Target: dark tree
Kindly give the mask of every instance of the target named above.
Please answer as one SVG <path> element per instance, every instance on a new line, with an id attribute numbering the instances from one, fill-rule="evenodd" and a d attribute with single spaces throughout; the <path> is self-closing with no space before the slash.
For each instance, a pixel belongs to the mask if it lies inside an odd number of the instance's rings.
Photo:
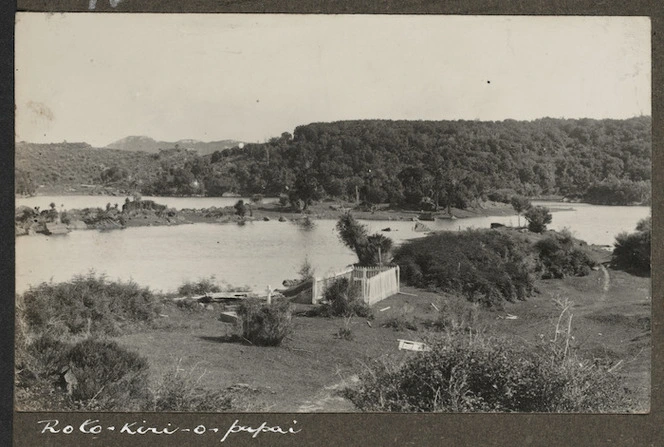
<path id="1" fill-rule="evenodd" d="M 243 200 L 238 200 L 234 206 L 236 214 L 237 215 L 242 218 L 246 215 L 247 208 Z"/>
<path id="2" fill-rule="evenodd" d="M 380 234 L 369 235 L 366 227 L 358 222 L 350 213 L 346 213 L 338 221 L 336 227 L 341 241 L 355 252 L 358 258 L 359 265 L 364 266 L 380 265 L 389 260 L 389 254 L 392 248 L 393 244 L 392 240 Z"/>
<path id="3" fill-rule="evenodd" d="M 552 216 L 548 208 L 541 206 L 536 206 L 531 208 L 525 213 L 525 217 L 528 222 L 528 230 L 532 232 L 539 233 L 546 231 L 546 225 L 552 222 Z"/>
<path id="4" fill-rule="evenodd" d="M 649 276 L 651 272 L 651 250 L 652 228 L 652 219 L 649 217 L 639 222 L 634 233 L 622 233 L 616 236 L 611 263 L 612 267 L 624 270 L 639 275 Z"/>

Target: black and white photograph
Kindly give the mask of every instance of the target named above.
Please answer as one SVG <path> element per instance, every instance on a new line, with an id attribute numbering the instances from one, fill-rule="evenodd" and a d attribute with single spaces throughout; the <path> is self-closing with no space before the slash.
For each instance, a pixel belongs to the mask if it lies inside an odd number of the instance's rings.
<path id="1" fill-rule="evenodd" d="M 510 413 L 649 414 L 651 400 L 651 282 L 652 186 L 651 22 L 648 17 L 586 16 L 334 15 L 282 14 L 111 14 L 19 12 L 15 24 L 15 340 L 14 409 L 19 412 L 346 413 Z"/>

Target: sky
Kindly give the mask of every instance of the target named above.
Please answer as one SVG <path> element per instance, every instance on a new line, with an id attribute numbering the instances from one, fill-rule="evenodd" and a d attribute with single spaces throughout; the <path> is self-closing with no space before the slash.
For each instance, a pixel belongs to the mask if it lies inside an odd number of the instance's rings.
<path id="1" fill-rule="evenodd" d="M 167 142 L 190 138 L 205 141 L 229 139 L 258 143 L 307 123 L 357 119 L 462 120 L 530 120 L 544 117 L 565 118 L 625 118 L 651 114 L 651 67 L 650 20 L 643 17 L 610 17 L 305 15 L 17 13 L 16 24 L 16 141 L 39 142 L 83 141 L 100 147 L 130 135 L 143 135 Z"/>

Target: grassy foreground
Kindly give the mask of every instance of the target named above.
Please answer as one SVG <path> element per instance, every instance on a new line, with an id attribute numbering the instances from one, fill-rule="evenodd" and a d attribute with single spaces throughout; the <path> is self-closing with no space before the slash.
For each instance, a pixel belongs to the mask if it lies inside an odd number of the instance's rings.
<path id="1" fill-rule="evenodd" d="M 353 411 L 355 407 L 338 392 L 343 388 L 354 385 L 358 376 L 373 359 L 388 357 L 397 362 L 419 354 L 397 350 L 398 339 L 419 340 L 426 338 L 427 328 L 438 314 L 434 306 L 451 310 L 464 308 L 466 301 L 413 288 L 403 288 L 408 295 L 396 295 L 373 306 L 376 317 L 372 322 L 358 317 L 351 320 L 294 316 L 294 332 L 280 347 L 266 348 L 236 341 L 230 334 L 230 327 L 218 321 L 215 309 L 186 313 L 173 309 L 153 329 L 121 336 L 117 340 L 121 344 L 148 358 L 154 377 L 171 370 L 176 362 L 184 371 L 201 372 L 200 386 L 209 389 L 232 386 L 248 388 L 252 393 L 248 410 L 269 411 Z M 541 293 L 529 300 L 506 304 L 503 311 L 478 310 L 475 324 L 484 328 L 485 333 L 509 339 L 515 344 L 534 345 L 551 337 L 560 311 L 552 300 L 566 295 L 572 303 L 571 349 L 582 358 L 607 366 L 622 377 L 623 383 L 633 394 L 633 405 L 627 411 L 647 411 L 649 407 L 650 381 L 650 281 L 618 271 L 598 270 L 588 276 L 536 282 Z M 352 341 L 335 337 L 341 327 L 348 327 L 352 332 Z M 410 324 L 395 324 L 405 321 Z"/>
<path id="2" fill-rule="evenodd" d="M 81 278 L 69 283 L 40 286 L 18 300 L 19 308 L 30 309 L 17 324 L 17 364 L 21 369 L 17 375 L 16 405 L 18 410 L 137 409 L 152 411 L 251 411 L 318 412 L 356 411 L 355 405 L 345 398 L 376 360 L 398 366 L 423 354 L 398 350 L 398 340 L 424 341 L 451 330 L 461 334 L 468 327 L 485 336 L 502 340 L 505 345 L 533 351 L 556 337 L 556 324 L 565 336 L 569 320 L 569 351 L 589 367 L 607 369 L 630 394 L 630 402 L 609 411 L 642 412 L 649 410 L 650 378 L 650 279 L 600 267 L 587 276 L 535 281 L 536 294 L 524 301 L 507 302 L 492 310 L 468 303 L 464 298 L 409 287 L 372 307 L 374 319 L 311 316 L 311 306 L 298 305 L 292 315 L 293 331 L 276 347 L 256 346 L 238 336 L 236 327 L 218 320 L 224 305 L 214 303 L 178 305 L 167 296 L 158 296 L 134 284 L 107 283 L 104 279 Z M 119 364 L 131 372 L 127 377 L 136 393 L 119 398 L 94 377 L 113 374 Z M 558 322 L 562 311 L 556 301 L 570 304 L 562 325 Z M 96 356 L 113 366 L 105 369 L 87 360 Z M 72 387 L 81 399 L 73 405 L 65 390 Z M 78 310 L 66 312 L 73 303 L 80 303 Z M 64 352 L 66 363 L 55 355 Z M 109 312 L 121 318 L 108 320 Z"/>

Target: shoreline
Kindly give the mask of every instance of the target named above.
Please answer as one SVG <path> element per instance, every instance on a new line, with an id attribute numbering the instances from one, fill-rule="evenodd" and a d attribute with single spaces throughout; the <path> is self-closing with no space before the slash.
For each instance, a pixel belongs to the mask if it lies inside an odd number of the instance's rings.
<path id="1" fill-rule="evenodd" d="M 111 230 L 138 227 L 184 225 L 199 223 L 222 224 L 274 220 L 280 222 L 314 220 L 336 220 L 346 212 L 350 210 L 356 219 L 368 221 L 399 221 L 428 222 L 419 218 L 423 213 L 438 220 L 452 220 L 476 217 L 505 216 L 517 215 L 510 205 L 498 203 L 486 203 L 483 208 L 471 208 L 464 210 L 453 208 L 451 217 L 446 211 L 428 212 L 395 209 L 359 210 L 350 208 L 348 203 L 330 202 L 321 202 L 310 206 L 306 211 L 294 211 L 276 204 L 246 204 L 248 213 L 243 217 L 238 216 L 232 206 L 223 207 L 171 209 L 157 211 L 150 209 L 145 209 L 122 212 L 112 209 L 105 212 L 109 215 L 96 223 L 85 223 L 81 217 L 83 211 L 79 209 L 71 209 L 66 212 L 72 216 L 71 222 L 66 225 L 67 231 L 84 230 Z M 23 227 L 16 225 L 16 237 L 41 233 L 45 230 L 45 222 L 39 222 Z"/>

